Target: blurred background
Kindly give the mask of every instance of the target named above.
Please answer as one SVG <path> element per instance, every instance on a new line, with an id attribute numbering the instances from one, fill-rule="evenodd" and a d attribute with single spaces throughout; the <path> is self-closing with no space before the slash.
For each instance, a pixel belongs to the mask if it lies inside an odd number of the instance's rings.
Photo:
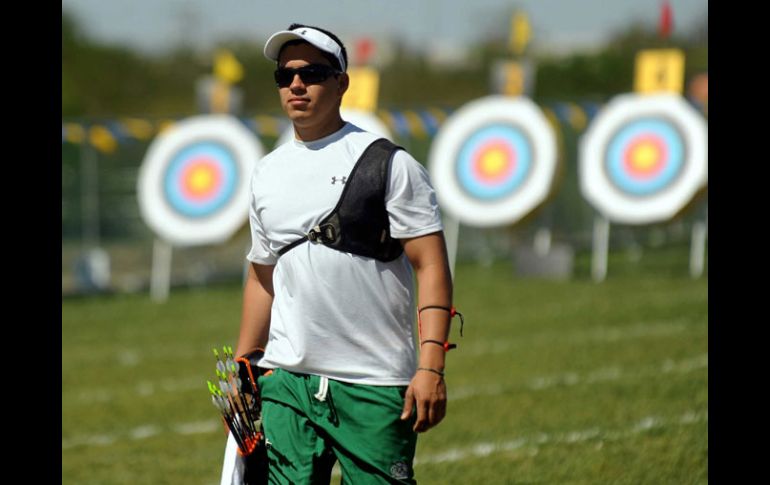
<path id="1" fill-rule="evenodd" d="M 299 8 L 240 1 L 218 6 L 206 1 L 133 2 L 129 4 L 80 0 L 64 0 L 62 8 L 62 294 L 73 294 L 97 287 L 112 291 L 137 291 L 148 286 L 153 237 L 140 216 L 136 196 L 137 174 L 150 142 L 166 126 L 207 109 L 200 83 L 211 76 L 217 52 L 226 47 L 241 66 L 242 77 L 235 85 L 238 97 L 232 109 L 270 151 L 287 125 L 277 101 L 271 75 L 274 66 L 261 55 L 266 37 L 294 21 L 331 25 L 347 45 L 352 63 L 361 58 L 380 72 L 376 115 L 388 125 L 396 140 L 425 164 L 433 137 L 444 119 L 463 104 L 493 92 L 493 68 L 498 60 L 516 58 L 510 47 L 512 14 L 520 10 L 528 15 L 530 32 L 525 57 L 537 67 L 529 95 L 549 117 L 559 138 L 559 157 L 565 167 L 557 193 L 536 217 L 546 220 L 556 241 L 568 242 L 578 256 L 590 247 L 593 211 L 577 189 L 577 143 L 598 110 L 613 96 L 633 91 L 635 55 L 643 49 L 676 47 L 685 53 L 683 94 L 707 114 L 707 96 L 694 92 L 708 70 L 707 1 L 683 0 L 670 3 L 672 22 L 669 35 L 661 35 L 661 1 L 615 1 L 609 9 L 601 2 L 540 1 L 536 2 L 481 1 L 471 9 L 451 2 L 391 2 L 385 10 L 376 2 L 339 2 L 327 8 L 308 1 Z M 237 277 L 242 271 L 240 257 L 248 243 L 246 227 L 225 245 L 174 251 L 173 285 L 199 284 Z M 646 246 L 687 245 L 689 217 L 703 216 L 705 201 L 673 222 L 642 227 L 619 226 L 610 232 L 612 249 L 625 250 L 630 258 L 638 258 Z M 464 227 L 457 258 L 488 261 L 513 257 L 511 241 L 529 241 L 540 224 L 530 220 L 515 227 L 478 231 Z M 109 259 L 109 283 L 98 283 L 86 274 L 93 247 L 101 248 Z"/>
<path id="2" fill-rule="evenodd" d="M 214 377 L 210 347 L 236 344 L 241 285 L 250 237 L 246 223 L 224 243 L 172 248 L 165 304 L 149 298 L 157 238 L 143 219 L 137 197 L 138 174 L 150 146 L 157 137 L 189 116 L 224 111 L 238 118 L 269 152 L 289 126 L 281 110 L 272 77 L 274 66 L 261 53 L 267 36 L 296 22 L 328 28 L 346 44 L 352 66 L 376 69 L 379 80 L 370 112 L 390 130 L 394 140 L 427 166 L 434 141 L 444 122 L 469 102 L 509 89 L 500 79 L 501 62 L 518 62 L 527 69 L 518 89 L 542 110 L 556 137 L 558 176 L 546 202 L 517 222 L 489 228 L 460 224 L 456 247 L 455 292 L 466 313 L 465 342 L 450 357 L 450 409 L 454 391 L 455 422 L 428 435 L 418 449 L 418 477 L 422 483 L 703 483 L 707 482 L 707 327 L 708 248 L 704 233 L 698 249 L 694 233 L 708 221 L 706 187 L 672 218 L 648 224 L 613 224 L 608 232 L 606 275 L 595 275 L 597 209 L 587 202 L 579 183 L 579 144 L 597 115 L 615 96 L 634 92 L 638 53 L 650 49 L 675 49 L 683 53 L 681 97 L 706 120 L 708 115 L 708 0 L 567 0 L 391 1 L 361 0 L 276 2 L 183 0 L 118 2 L 62 0 L 62 230 L 63 384 L 62 475 L 64 483 L 217 483 L 224 442 L 214 408 L 206 402 L 205 379 Z M 228 77 L 228 102 L 217 109 L 211 82 Z M 545 227 L 553 258 L 536 260 Z M 470 367 L 496 379 L 477 378 Z"/>

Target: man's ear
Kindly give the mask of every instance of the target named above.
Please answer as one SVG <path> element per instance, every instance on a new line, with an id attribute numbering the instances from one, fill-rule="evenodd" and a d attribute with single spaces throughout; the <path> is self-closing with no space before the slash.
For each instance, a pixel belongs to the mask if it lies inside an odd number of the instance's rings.
<path id="1" fill-rule="evenodd" d="M 349 78 L 348 74 L 343 72 L 339 76 L 338 89 L 338 93 L 340 96 L 344 95 L 347 90 L 349 86 Z"/>

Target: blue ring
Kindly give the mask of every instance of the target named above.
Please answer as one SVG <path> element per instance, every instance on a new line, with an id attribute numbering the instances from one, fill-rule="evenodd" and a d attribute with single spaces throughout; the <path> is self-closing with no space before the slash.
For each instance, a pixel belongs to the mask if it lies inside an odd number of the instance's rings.
<path id="1" fill-rule="evenodd" d="M 222 209 L 233 197 L 238 179 L 238 167 L 234 156 L 229 148 L 220 142 L 197 142 L 192 146 L 186 147 L 173 156 L 163 179 L 163 191 L 167 202 L 174 211 L 186 217 L 195 218 L 202 218 L 210 216 Z M 182 190 L 182 172 L 189 165 L 190 161 L 204 156 L 216 163 L 221 171 L 222 183 L 217 193 L 211 198 L 201 201 L 195 201 L 185 196 Z"/>
<path id="2" fill-rule="evenodd" d="M 605 159 L 605 171 L 611 183 L 622 192 L 635 196 L 649 196 L 666 188 L 682 173 L 685 162 L 685 149 L 682 135 L 673 122 L 663 119 L 650 118 L 636 120 L 620 129 L 610 138 Z M 623 152 L 633 140 L 642 135 L 653 135 L 661 138 L 668 151 L 668 159 L 661 172 L 653 178 L 646 180 L 641 180 L 633 177 L 624 167 Z"/>
<path id="3" fill-rule="evenodd" d="M 498 123 L 485 126 L 473 133 L 461 147 L 456 163 L 456 176 L 460 187 L 470 196 L 486 202 L 508 197 L 518 190 L 531 172 L 533 153 L 532 145 L 529 139 L 518 127 L 507 124 Z M 498 183 L 491 184 L 478 180 L 473 171 L 473 157 L 482 146 L 490 139 L 498 139 L 508 142 L 512 151 L 517 155 L 516 165 L 512 174 Z"/>

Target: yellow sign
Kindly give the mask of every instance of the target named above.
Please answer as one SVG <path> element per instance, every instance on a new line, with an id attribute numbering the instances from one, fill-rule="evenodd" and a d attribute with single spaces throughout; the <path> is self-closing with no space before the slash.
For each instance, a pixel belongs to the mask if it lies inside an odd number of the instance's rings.
<path id="1" fill-rule="evenodd" d="M 634 91 L 641 94 L 646 94 L 660 92 L 673 92 L 682 95 L 684 80 L 684 65 L 685 59 L 683 51 L 676 49 L 660 49 L 658 50 L 643 50 L 637 54 L 636 59 Z"/>
<path id="2" fill-rule="evenodd" d="M 523 53 L 531 37 L 531 28 L 526 14 L 522 12 L 518 12 L 513 15 L 511 22 L 511 29 L 509 42 L 512 50 L 515 54 L 520 55 Z"/>
<path id="3" fill-rule="evenodd" d="M 241 80 L 243 76 L 243 69 L 241 65 L 232 53 L 227 50 L 219 50 L 215 56 L 214 65 L 214 74 L 216 78 L 226 83 L 231 84 L 235 83 Z"/>
<path id="4" fill-rule="evenodd" d="M 210 109 L 212 113 L 225 113 L 229 112 L 230 100 L 230 91 L 231 89 L 228 83 L 217 80 L 214 80 L 210 96 Z"/>
<path id="5" fill-rule="evenodd" d="M 533 72 L 531 62 L 525 59 L 519 62 L 506 60 L 499 60 L 493 64 L 492 77 L 492 84 L 491 88 L 494 93 L 512 96 L 520 96 L 522 95 L 531 96 L 533 88 Z"/>
<path id="6" fill-rule="evenodd" d="M 354 67 L 347 70 L 350 80 L 348 89 L 343 97 L 341 107 L 345 109 L 355 109 L 370 112 L 374 112 L 377 108 L 377 104 L 379 84 L 379 74 L 375 69 L 367 67 Z"/>
<path id="7" fill-rule="evenodd" d="M 514 96 L 523 95 L 525 82 L 524 77 L 524 72 L 520 64 L 514 62 L 510 62 L 505 66 L 504 73 L 504 81 L 502 91 L 503 94 Z"/>

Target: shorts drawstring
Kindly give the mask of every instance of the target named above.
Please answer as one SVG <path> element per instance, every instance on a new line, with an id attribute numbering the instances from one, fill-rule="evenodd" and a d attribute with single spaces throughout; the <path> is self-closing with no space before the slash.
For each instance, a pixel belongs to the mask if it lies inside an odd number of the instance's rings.
<path id="1" fill-rule="evenodd" d="M 329 391 L 329 379 L 325 376 L 320 376 L 318 392 L 314 396 L 318 401 L 323 402 L 327 402 L 329 408 L 330 414 L 329 419 L 333 424 L 338 424 L 338 418 L 331 393 Z"/>
<path id="2" fill-rule="evenodd" d="M 325 376 L 320 376 L 319 389 L 317 393 L 313 396 L 319 401 L 324 402 L 326 399 L 328 391 L 328 378 Z"/>

